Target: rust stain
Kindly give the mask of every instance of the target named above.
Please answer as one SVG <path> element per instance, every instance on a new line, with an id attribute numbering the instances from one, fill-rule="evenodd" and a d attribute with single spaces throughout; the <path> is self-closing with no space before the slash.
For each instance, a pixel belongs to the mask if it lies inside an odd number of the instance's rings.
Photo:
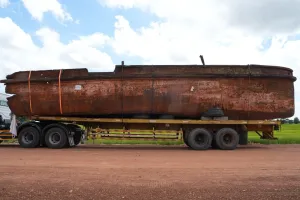
<path id="1" fill-rule="evenodd" d="M 230 119 L 241 119 L 258 120 L 263 119 L 286 118 L 294 115 L 294 83 L 296 79 L 293 75 L 292 70 L 283 67 L 256 65 L 245 66 L 239 65 L 208 65 L 204 66 L 194 65 L 138 66 L 127 66 L 117 65 L 114 72 L 96 72 L 90 73 L 85 69 L 72 69 L 62 70 L 59 84 L 60 70 L 53 70 L 31 71 L 30 82 L 30 97 L 28 93 L 28 71 L 18 72 L 8 76 L 6 80 L 0 81 L 6 84 L 6 93 L 16 94 L 8 99 L 8 104 L 13 113 L 20 115 L 61 116 L 94 116 L 148 114 L 161 115 L 170 114 L 178 117 L 199 119 L 201 114 L 214 106 L 219 106 Z M 31 97 L 32 113 L 30 111 L 30 99 Z"/>

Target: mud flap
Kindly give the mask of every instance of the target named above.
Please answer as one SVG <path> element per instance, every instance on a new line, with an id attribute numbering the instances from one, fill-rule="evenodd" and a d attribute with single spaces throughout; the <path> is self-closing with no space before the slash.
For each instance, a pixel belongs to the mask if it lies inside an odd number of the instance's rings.
<path id="1" fill-rule="evenodd" d="M 241 131 L 239 135 L 239 144 L 242 145 L 247 145 L 248 143 L 248 131 Z"/>
<path id="2" fill-rule="evenodd" d="M 73 135 L 68 135 L 69 145 L 70 146 L 75 146 L 74 138 Z"/>

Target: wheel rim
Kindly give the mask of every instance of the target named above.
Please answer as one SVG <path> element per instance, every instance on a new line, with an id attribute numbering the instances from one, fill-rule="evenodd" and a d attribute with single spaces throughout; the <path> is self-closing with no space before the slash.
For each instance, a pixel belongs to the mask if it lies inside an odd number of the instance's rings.
<path id="1" fill-rule="evenodd" d="M 58 132 L 54 132 L 50 134 L 49 137 L 49 142 L 54 145 L 59 143 L 61 139 L 61 137 L 59 133 Z"/>
<path id="2" fill-rule="evenodd" d="M 207 143 L 208 139 L 208 137 L 206 135 L 202 134 L 197 134 L 195 138 L 195 142 L 200 145 L 205 145 Z"/>
<path id="3" fill-rule="evenodd" d="M 232 143 L 234 139 L 232 135 L 228 133 L 226 133 L 225 135 L 224 133 L 223 140 L 226 145 L 232 144 Z"/>
<path id="4" fill-rule="evenodd" d="M 22 138 L 23 143 L 28 144 L 32 143 L 34 141 L 34 137 L 33 133 L 29 132 L 26 132 Z"/>

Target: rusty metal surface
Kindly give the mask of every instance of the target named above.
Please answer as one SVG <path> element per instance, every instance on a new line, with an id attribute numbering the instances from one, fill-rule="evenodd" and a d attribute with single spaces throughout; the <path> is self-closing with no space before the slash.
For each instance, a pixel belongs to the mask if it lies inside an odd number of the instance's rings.
<path id="1" fill-rule="evenodd" d="M 204 66 L 198 65 L 130 65 L 124 66 L 120 65 L 116 65 L 115 73 L 122 73 L 127 75 L 132 74 L 157 74 L 161 75 L 165 74 L 180 75 L 185 75 L 181 73 L 197 74 L 216 75 L 216 74 L 221 75 L 233 75 L 235 74 L 240 75 L 244 74 L 245 75 L 249 75 L 249 73 L 253 75 L 268 75 L 266 76 L 275 75 L 292 75 L 292 70 L 288 68 L 284 67 L 273 66 L 261 65 L 208 65 Z"/>
<path id="2" fill-rule="evenodd" d="M 8 104 L 13 113 L 17 115 L 70 116 L 96 116 L 138 114 L 168 114 L 184 118 L 192 118 L 199 119 L 201 114 L 214 106 L 218 106 L 224 109 L 225 115 L 232 119 L 245 119 L 254 120 L 292 117 L 294 113 L 294 78 L 291 69 L 279 67 L 255 65 L 245 66 L 230 66 L 218 65 L 212 66 L 208 65 L 204 66 L 169 66 L 116 66 L 115 72 L 90 73 L 85 69 L 63 70 L 61 79 L 62 103 L 62 114 L 60 113 L 58 80 L 59 70 L 33 71 L 30 79 L 32 112 L 30 113 L 28 82 L 28 71 L 14 73 L 1 82 L 6 83 L 6 93 L 17 94 L 9 99 Z"/>
<path id="3" fill-rule="evenodd" d="M 33 80 L 37 79 L 38 80 L 42 81 L 50 78 L 54 78 L 57 79 L 59 74 L 59 70 L 44 70 L 40 71 L 32 71 L 31 78 Z M 88 70 L 86 69 L 63 69 L 64 73 L 62 75 L 62 79 L 67 78 L 74 78 L 78 77 L 87 76 L 88 74 Z M 20 72 L 16 72 L 12 74 L 7 76 L 7 80 L 11 79 L 16 80 L 26 80 L 27 82 L 28 76 L 28 71 L 26 72 L 22 71 Z"/>

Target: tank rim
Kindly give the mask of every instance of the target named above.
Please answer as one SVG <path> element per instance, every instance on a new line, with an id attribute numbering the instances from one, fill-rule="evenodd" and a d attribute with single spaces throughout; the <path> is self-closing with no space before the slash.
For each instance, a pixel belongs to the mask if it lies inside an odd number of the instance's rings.
<path id="1" fill-rule="evenodd" d="M 125 68 L 134 67 L 184 67 L 182 66 L 191 67 L 243 67 L 247 67 L 247 66 L 259 68 L 259 67 L 264 68 L 282 69 L 292 72 L 295 71 L 291 68 L 277 65 L 270 65 L 252 64 L 243 65 L 233 64 L 234 65 L 227 64 L 225 65 L 219 64 L 220 65 L 216 64 L 203 65 L 197 64 L 173 64 L 175 65 L 170 64 L 166 65 L 161 64 L 156 64 L 154 65 L 124 65 Z M 115 65 L 115 69 L 120 68 L 123 66 L 121 65 Z"/>

